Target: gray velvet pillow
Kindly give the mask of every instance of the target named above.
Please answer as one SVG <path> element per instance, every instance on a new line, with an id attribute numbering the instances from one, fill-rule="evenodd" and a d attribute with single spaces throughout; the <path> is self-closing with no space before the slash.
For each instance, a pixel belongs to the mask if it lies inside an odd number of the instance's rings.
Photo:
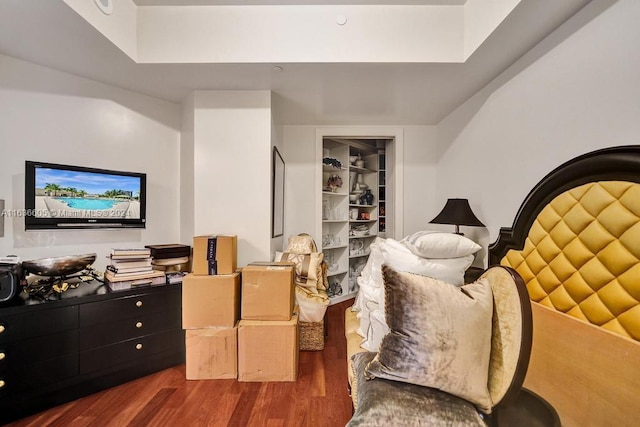
<path id="1" fill-rule="evenodd" d="M 490 413 L 492 404 L 488 389 L 488 374 L 491 344 L 493 301 L 490 285 L 485 279 L 459 287 L 429 277 L 408 273 L 398 272 L 383 264 L 386 319 L 390 332 L 383 338 L 378 355 L 367 366 L 365 372 L 367 378 L 382 378 L 435 388 L 462 398 L 476 405 L 483 412 Z"/>
<path id="2" fill-rule="evenodd" d="M 368 352 L 361 352 L 352 356 L 352 364 L 355 374 L 357 397 L 357 408 L 347 427 L 365 426 L 370 427 L 378 426 L 385 427 L 393 426 L 466 427 L 475 426 L 486 427 L 486 424 L 474 405 L 467 401 L 447 393 L 432 388 L 382 379 L 365 380 L 364 375 L 365 366 L 374 358 L 376 353 Z"/>

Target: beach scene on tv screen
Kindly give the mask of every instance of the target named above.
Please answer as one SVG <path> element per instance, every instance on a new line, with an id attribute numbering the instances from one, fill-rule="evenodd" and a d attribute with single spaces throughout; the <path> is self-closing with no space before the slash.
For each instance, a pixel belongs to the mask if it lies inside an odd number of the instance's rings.
<path id="1" fill-rule="evenodd" d="M 35 208 L 34 216 L 44 218 L 135 219 L 140 219 L 140 191 L 141 181 L 139 177 L 116 175 L 88 172 L 54 169 L 42 167 L 36 169 L 35 178 Z"/>

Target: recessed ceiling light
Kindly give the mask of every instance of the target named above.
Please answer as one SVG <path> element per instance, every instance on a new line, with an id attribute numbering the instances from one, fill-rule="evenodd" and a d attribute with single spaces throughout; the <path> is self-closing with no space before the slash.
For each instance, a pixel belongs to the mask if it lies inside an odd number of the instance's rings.
<path id="1" fill-rule="evenodd" d="M 336 23 L 339 25 L 343 25 L 346 24 L 347 20 L 347 17 L 344 15 L 338 15 L 336 19 Z"/>
<path id="2" fill-rule="evenodd" d="M 275 72 L 281 72 L 283 71 L 283 67 L 279 66 L 275 66 L 271 69 Z"/>
<path id="3" fill-rule="evenodd" d="M 104 14 L 109 15 L 113 12 L 113 0 L 94 0 L 94 1 L 96 5 Z"/>

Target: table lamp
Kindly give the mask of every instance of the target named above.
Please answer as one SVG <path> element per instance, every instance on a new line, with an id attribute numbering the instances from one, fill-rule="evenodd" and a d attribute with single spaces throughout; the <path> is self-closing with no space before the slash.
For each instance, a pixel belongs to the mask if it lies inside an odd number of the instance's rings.
<path id="1" fill-rule="evenodd" d="M 455 225 L 455 234 L 464 235 L 459 229 L 460 225 L 469 226 L 479 226 L 484 227 L 484 225 L 474 214 L 467 199 L 461 199 L 456 198 L 452 199 L 448 199 L 443 209 L 430 223 L 441 224 L 450 224 Z"/>

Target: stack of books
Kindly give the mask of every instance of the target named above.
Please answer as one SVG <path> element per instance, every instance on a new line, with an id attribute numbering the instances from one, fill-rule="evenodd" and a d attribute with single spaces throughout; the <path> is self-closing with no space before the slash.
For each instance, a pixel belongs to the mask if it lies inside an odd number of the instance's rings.
<path id="1" fill-rule="evenodd" d="M 104 274 L 105 284 L 112 290 L 121 290 L 130 289 L 134 287 L 164 284 L 166 280 L 164 272 L 155 271 L 152 266 L 152 259 L 150 250 L 147 248 L 136 248 L 134 249 L 112 249 L 110 256 L 110 264 L 108 265 Z"/>
<path id="2" fill-rule="evenodd" d="M 152 257 L 152 268 L 155 270 L 163 271 L 167 273 L 172 272 L 182 272 L 190 270 L 189 265 L 191 253 L 191 246 L 179 244 L 160 244 L 156 245 L 149 245 L 144 248 L 149 249 Z"/>

